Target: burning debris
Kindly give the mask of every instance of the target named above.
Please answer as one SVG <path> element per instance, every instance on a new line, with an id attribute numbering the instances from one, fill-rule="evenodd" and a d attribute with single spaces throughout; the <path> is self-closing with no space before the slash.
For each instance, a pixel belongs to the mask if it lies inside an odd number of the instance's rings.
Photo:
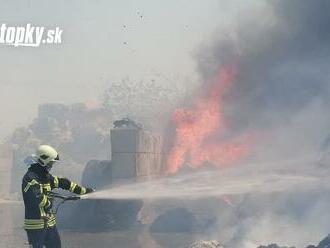
<path id="1" fill-rule="evenodd" d="M 231 85 L 234 81 L 237 73 L 236 68 L 232 66 L 228 66 L 221 69 L 219 74 L 205 96 L 198 99 L 195 103 L 192 109 L 177 109 L 172 116 L 172 120 L 175 126 L 175 132 L 174 145 L 169 154 L 167 164 L 167 173 L 171 174 L 176 172 L 183 166 L 187 164 L 191 167 L 195 168 L 207 163 L 220 167 L 235 163 L 248 154 L 249 150 L 249 136 L 245 134 L 237 137 L 227 138 L 229 127 L 224 115 L 224 98 Z"/>
<path id="2" fill-rule="evenodd" d="M 142 125 L 138 123 L 135 122 L 129 118 L 122 118 L 124 119 L 114 121 L 113 126 L 114 124 L 114 128 L 123 128 L 121 127 L 131 128 L 142 129 Z"/>

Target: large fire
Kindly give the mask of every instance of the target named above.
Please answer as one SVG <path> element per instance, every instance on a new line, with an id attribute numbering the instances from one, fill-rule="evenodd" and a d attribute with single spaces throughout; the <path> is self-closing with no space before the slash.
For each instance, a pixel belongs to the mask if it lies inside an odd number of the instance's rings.
<path id="1" fill-rule="evenodd" d="M 167 162 L 167 173 L 171 174 L 174 173 L 185 164 L 195 168 L 200 166 L 207 162 L 219 167 L 228 165 L 236 162 L 248 153 L 248 135 L 243 135 L 230 139 L 224 138 L 228 130 L 227 124 L 223 113 L 224 97 L 231 84 L 234 82 L 237 72 L 234 66 L 229 66 L 221 69 L 217 77 L 214 81 L 206 95 L 197 99 L 192 109 L 177 109 L 174 113 L 172 117 L 175 127 L 175 134 L 174 145 L 169 154 Z"/>

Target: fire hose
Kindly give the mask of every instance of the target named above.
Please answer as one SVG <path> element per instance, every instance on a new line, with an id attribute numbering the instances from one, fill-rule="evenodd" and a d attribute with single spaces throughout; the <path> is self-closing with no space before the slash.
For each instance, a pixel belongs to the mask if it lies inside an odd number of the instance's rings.
<path id="1" fill-rule="evenodd" d="M 46 194 L 47 196 L 51 201 L 53 205 L 55 199 L 59 199 L 59 201 L 55 207 L 53 206 L 52 207 L 50 211 L 50 213 L 56 215 L 60 206 L 65 202 L 68 201 L 73 201 L 82 199 L 79 197 L 81 196 L 73 195 L 64 195 L 54 192 L 51 191 Z M 44 234 L 45 234 L 48 227 L 47 223 L 48 219 L 46 217 L 44 220 L 44 226 L 43 230 Z M 24 244 L 30 247 L 31 247 L 29 243 L 28 242 Z"/>
<path id="2" fill-rule="evenodd" d="M 51 191 L 46 195 L 51 199 L 52 203 L 53 203 L 55 199 L 59 199 L 59 201 L 56 206 L 53 206 L 51 210 L 51 213 L 55 215 L 57 214 L 59 208 L 64 202 L 69 201 L 81 200 L 80 196 L 72 195 L 67 195 L 69 196 L 64 195 L 54 192 Z"/>

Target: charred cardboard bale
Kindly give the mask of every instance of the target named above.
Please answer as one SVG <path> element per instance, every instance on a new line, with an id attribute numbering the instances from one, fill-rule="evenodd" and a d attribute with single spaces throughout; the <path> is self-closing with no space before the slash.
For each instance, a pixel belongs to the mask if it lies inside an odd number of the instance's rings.
<path id="1" fill-rule="evenodd" d="M 67 204 L 61 206 L 61 210 L 58 214 L 59 225 L 64 228 L 85 230 L 83 229 L 93 230 L 97 230 L 97 228 L 104 225 L 102 220 L 100 221 L 98 217 L 103 213 L 99 211 L 98 206 L 100 206 L 100 201 L 83 201 L 74 203 L 74 206 Z M 106 185 L 106 183 L 111 184 L 111 166 L 110 161 L 105 161 L 91 160 L 87 164 L 83 174 L 82 181 L 82 185 L 92 185 L 96 188 L 100 188 Z M 79 215 L 83 212 L 83 218 Z"/>
<path id="2" fill-rule="evenodd" d="M 158 176 L 161 170 L 162 156 L 162 141 L 161 137 L 145 131 L 138 127 L 133 125 L 123 125 L 122 127 L 117 125 L 117 128 L 111 129 L 111 161 L 103 161 L 95 160 L 89 161 L 84 171 L 82 182 L 83 185 L 92 186 L 98 189 L 113 187 L 119 183 L 124 183 L 127 181 L 141 181 Z M 110 229 L 128 229 L 138 222 L 138 214 L 143 205 L 143 200 L 122 200 L 100 199 L 98 200 L 86 200 L 76 203 L 76 207 L 79 211 L 74 210 L 71 214 L 72 218 L 67 218 L 71 220 L 64 226 L 76 229 L 86 229 L 90 231 L 96 231 Z M 76 212 L 85 213 L 82 219 Z"/>
<path id="3" fill-rule="evenodd" d="M 135 223 L 137 215 L 142 206 L 142 201 L 122 200 L 94 200 L 92 201 L 84 201 L 78 204 L 79 209 L 89 214 L 81 219 L 79 224 L 82 228 L 92 230 L 102 230 L 106 229 L 111 230 L 118 230 L 127 229 Z M 112 161 L 101 161 L 93 160 L 88 163 L 84 173 L 82 183 L 85 185 L 92 185 L 97 188 L 103 188 L 109 186 L 113 183 Z"/>
<path id="4" fill-rule="evenodd" d="M 150 179 L 159 176 L 162 169 L 162 161 L 163 157 L 162 148 L 162 140 L 160 135 L 157 135 L 138 128 L 130 128 L 125 127 L 121 128 L 115 128 L 111 130 L 111 144 L 112 164 L 113 178 L 116 182 L 120 181 L 124 181 L 128 179 L 141 181 Z"/>
<path id="5" fill-rule="evenodd" d="M 63 206 L 63 208 L 59 214 L 60 224 L 63 228 L 88 231 L 119 230 L 127 229 L 136 223 L 136 217 L 142 206 L 142 201 L 122 200 L 85 200 L 80 202 L 75 203 L 75 206 Z M 103 188 L 109 186 L 113 182 L 112 177 L 112 166 L 111 162 L 106 160 L 104 161 L 93 160 L 89 161 L 84 172 L 82 180 L 82 185 L 92 185 L 96 188 Z M 81 217 L 81 213 L 83 213 L 83 217 Z"/>
<path id="6" fill-rule="evenodd" d="M 60 219 L 60 226 L 63 228 L 82 231 L 95 232 L 111 230 L 126 230 L 131 228 L 135 224 L 137 219 L 136 217 L 143 204 L 141 201 L 119 200 L 121 201 L 109 200 L 93 200 L 91 201 L 87 200 L 75 203 L 75 206 L 64 206 L 62 211 L 58 215 Z"/>
<path id="7" fill-rule="evenodd" d="M 150 231 L 153 232 L 191 232 L 195 230 L 197 225 L 197 221 L 194 215 L 186 209 L 184 208 L 175 208 L 177 209 L 172 209 L 159 216 L 152 224 L 150 227 Z"/>
<path id="8" fill-rule="evenodd" d="M 89 185 L 93 185 L 93 187 L 97 188 L 101 188 L 111 184 L 112 182 L 112 166 L 111 161 L 107 160 L 100 161 L 98 160 L 92 160 L 87 163 L 87 164 L 83 173 L 82 182 L 84 184 Z"/>
<path id="9" fill-rule="evenodd" d="M 188 248 L 224 248 L 224 246 L 220 244 L 221 243 L 215 240 L 207 241 L 205 241 L 201 240 L 203 241 L 198 241 L 193 243 L 188 246 Z"/>

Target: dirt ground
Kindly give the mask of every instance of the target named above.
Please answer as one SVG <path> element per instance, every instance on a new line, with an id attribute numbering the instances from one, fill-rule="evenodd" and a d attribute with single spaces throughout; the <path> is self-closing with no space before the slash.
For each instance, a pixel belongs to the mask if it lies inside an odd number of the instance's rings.
<path id="1" fill-rule="evenodd" d="M 163 233 L 155 234 L 150 234 L 147 230 L 137 229 L 139 230 L 123 231 L 101 232 L 94 233 L 76 232 L 68 230 L 60 230 L 62 242 L 62 247 L 67 248 L 104 248 L 114 247 L 141 248 L 164 248 L 187 247 L 190 243 L 194 241 L 194 234 L 174 233 L 167 234 Z M 12 203 L 8 202 L 0 204 L 0 217 L 1 221 L 0 226 L 0 248 L 11 248 L 28 247 L 26 244 L 26 235 L 24 229 L 22 228 L 23 218 L 23 207 L 22 203 L 16 202 Z"/>

